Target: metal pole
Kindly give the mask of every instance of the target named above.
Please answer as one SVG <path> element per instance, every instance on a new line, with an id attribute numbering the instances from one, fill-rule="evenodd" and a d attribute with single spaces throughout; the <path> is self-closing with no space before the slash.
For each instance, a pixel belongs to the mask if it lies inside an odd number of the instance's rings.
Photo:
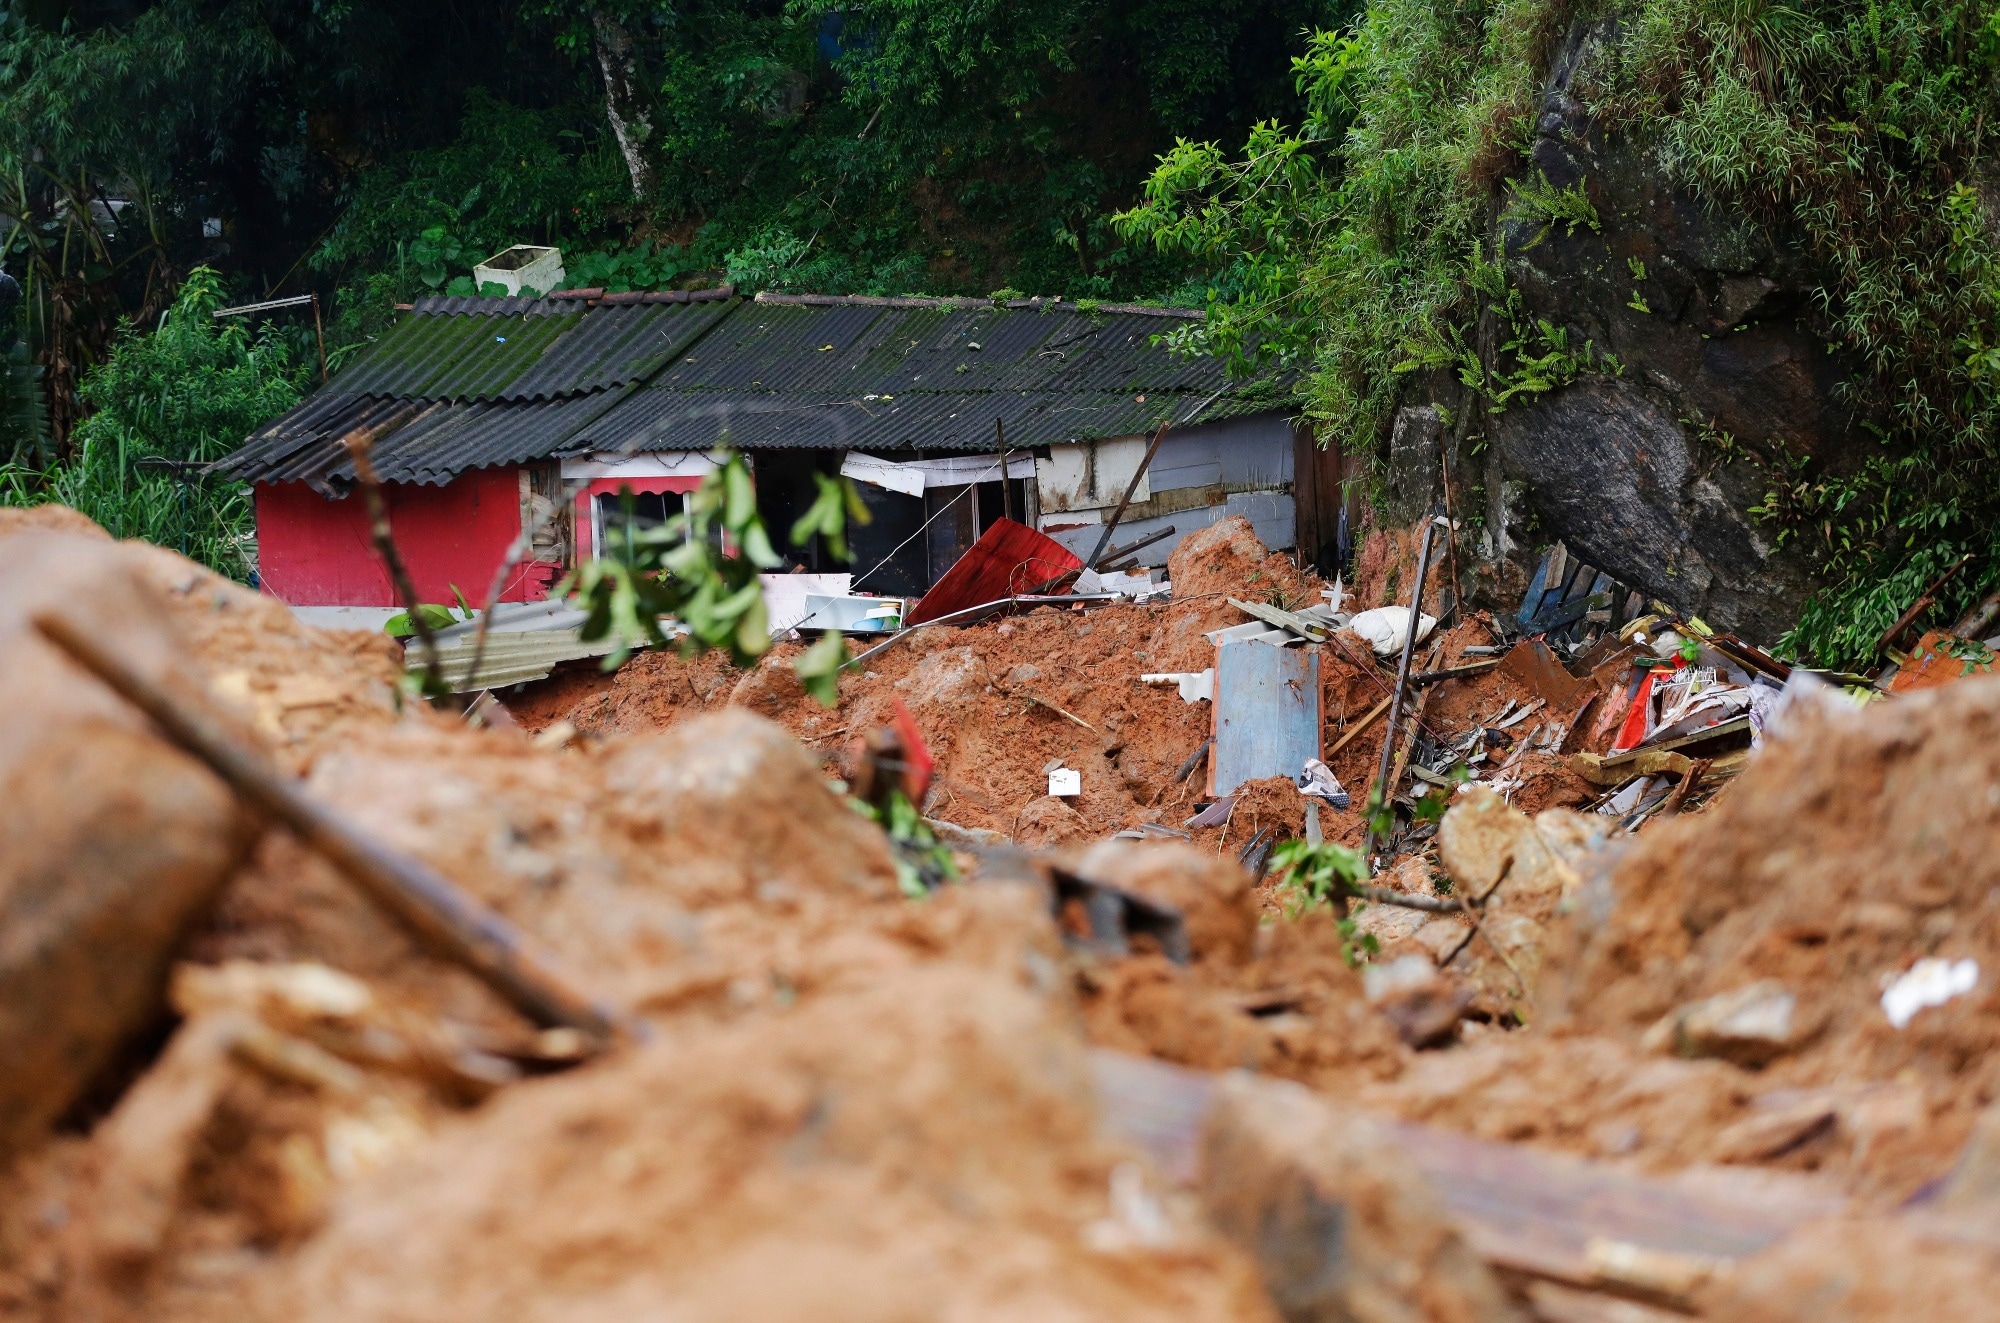
<path id="1" fill-rule="evenodd" d="M 316 291 L 311 297 L 314 316 L 319 360 L 323 386 L 328 380 L 327 364 L 320 304 Z"/>
<path id="2" fill-rule="evenodd" d="M 996 416 L 996 444 L 999 454 L 1002 491 L 1003 517 L 1012 522 L 1013 514 L 1008 469 L 1008 453 L 1004 436 L 1004 421 Z"/>
<path id="3" fill-rule="evenodd" d="M 1438 519 L 1433 515 L 1426 519 L 1417 568 L 1411 611 L 1390 702 L 1377 782 L 1380 802 L 1370 814 L 1363 849 L 1364 866 L 1373 871 L 1372 858 L 1376 841 L 1376 817 L 1379 812 L 1389 810 L 1392 792 L 1389 781 L 1397 734 L 1397 721 L 1404 701 L 1422 613 L 1421 606 L 1429 566 L 1432 538 Z"/>
<path id="4" fill-rule="evenodd" d="M 1171 423 L 1170 419 L 1161 423 L 1112 516 L 1105 524 L 1099 540 L 1091 555 L 1084 563 L 1084 569 L 1095 569 L 1112 536 L 1130 503 L 1138 485 L 1148 470 Z"/>

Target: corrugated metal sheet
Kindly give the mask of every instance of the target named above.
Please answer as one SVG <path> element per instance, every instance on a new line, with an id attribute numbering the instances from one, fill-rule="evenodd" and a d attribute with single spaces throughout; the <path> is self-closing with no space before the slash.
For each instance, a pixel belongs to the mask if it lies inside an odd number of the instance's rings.
<path id="1" fill-rule="evenodd" d="M 644 304 L 589 308 L 566 300 L 556 310 L 506 316 L 453 313 L 410 316 L 362 353 L 328 388 L 343 394 L 474 400 L 555 399 L 624 385 L 650 375 L 727 313 L 727 303 Z M 487 300 L 494 303 L 518 303 L 522 300 Z"/>
<path id="2" fill-rule="evenodd" d="M 1185 323 L 1145 315 L 1092 316 L 1066 310 L 773 305 L 745 304 L 720 328 L 650 383 L 664 389 L 806 390 L 855 394 L 950 393 L 1052 390 L 1210 393 L 1227 382 L 1220 360 L 1174 356 L 1151 341 Z"/>
<path id="3" fill-rule="evenodd" d="M 386 480 L 436 483 L 471 468 L 594 451 L 705 450 L 723 442 L 744 448 L 982 451 L 992 445 L 997 418 L 1012 446 L 1032 446 L 1144 432 L 1216 395 L 1198 421 L 1274 411 L 1267 383 L 1253 393 L 1229 384 L 1220 361 L 1177 357 L 1152 342 L 1187 321 L 1129 308 L 1088 314 L 1063 304 L 1001 308 L 974 301 L 711 302 L 590 304 L 574 299 L 432 299 L 385 336 L 321 392 L 255 435 L 221 467 L 253 482 L 303 480 L 337 488 L 352 479 L 339 439 L 359 427 L 387 428 L 376 442 L 376 464 Z"/>
<path id="4" fill-rule="evenodd" d="M 499 316 L 473 315 L 412 315 L 361 354 L 328 388 L 352 395 L 384 395 L 413 398 L 479 399 L 505 397 L 507 386 L 534 368 L 552 341 L 582 320 L 585 311 L 572 307 L 558 315 Z"/>
<path id="5" fill-rule="evenodd" d="M 376 438 L 371 457 L 383 481 L 441 485 L 467 469 L 526 462 L 555 454 L 569 436 L 617 401 L 617 393 L 602 392 L 558 401 L 494 402 L 411 401 L 371 397 L 316 397 L 271 425 L 217 467 L 252 482 L 305 481 L 322 490 L 345 491 L 354 479 L 354 469 L 343 443 L 346 435 L 394 421 L 395 426 Z"/>
<path id="6" fill-rule="evenodd" d="M 793 448 L 892 450 L 986 451 L 993 447 L 996 418 L 1004 425 L 1008 445 L 1022 447 L 1064 443 L 1081 438 L 1133 435 L 1151 430 L 1170 417 L 1178 421 L 1200 400 L 1177 394 L 1152 395 L 1142 404 L 1132 396 L 1029 392 L 947 395 L 909 393 L 889 400 L 823 395 L 785 395 L 727 391 L 677 391 L 648 388 L 636 391 L 575 435 L 564 447 L 564 453 L 704 450 L 723 443 L 746 449 Z M 1268 410 L 1271 406 L 1225 396 L 1202 412 L 1200 422 Z"/>
<path id="7" fill-rule="evenodd" d="M 504 399 L 554 398 L 617 387 L 645 379 L 687 347 L 729 312 L 728 303 L 607 305 L 591 309 L 578 324 L 550 345 L 536 364 L 505 391 Z"/>

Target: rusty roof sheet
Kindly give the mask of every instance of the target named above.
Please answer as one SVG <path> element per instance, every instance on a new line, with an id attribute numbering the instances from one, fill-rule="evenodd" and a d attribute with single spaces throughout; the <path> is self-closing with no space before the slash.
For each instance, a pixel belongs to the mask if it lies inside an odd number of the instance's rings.
<path id="1" fill-rule="evenodd" d="M 711 447 L 974 451 L 992 446 L 997 419 L 1014 447 L 1146 432 L 1170 417 L 1180 424 L 1289 408 L 1288 391 L 1270 381 L 1230 382 L 1219 360 L 1173 354 L 1155 341 L 1199 314 L 1128 306 L 1089 308 L 1049 302 L 760 296 L 758 300 L 428 299 L 322 390 L 254 435 L 219 467 L 249 481 L 304 481 L 335 491 L 353 480 L 341 439 L 358 428 L 376 429 L 376 463 L 386 481 L 442 482 L 465 469 L 589 452 L 706 449 Z"/>

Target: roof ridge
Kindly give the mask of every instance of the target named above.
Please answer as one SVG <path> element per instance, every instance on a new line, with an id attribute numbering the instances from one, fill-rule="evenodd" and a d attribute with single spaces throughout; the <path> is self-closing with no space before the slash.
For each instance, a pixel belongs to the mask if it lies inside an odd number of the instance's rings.
<path id="1" fill-rule="evenodd" d="M 761 291 L 754 296 L 754 302 L 762 304 L 820 306 L 850 306 L 919 309 L 931 308 L 960 309 L 996 308 L 1065 311 L 1071 313 L 1157 316 L 1181 320 L 1205 320 L 1205 312 L 1201 310 L 1126 303 L 1107 303 L 1094 300 L 1066 300 L 1059 296 L 1002 300 L 969 296 L 871 296 L 863 295 L 789 294 Z"/>
<path id="2" fill-rule="evenodd" d="M 576 303 L 587 307 L 644 304 L 681 304 L 724 301 L 737 297 L 733 283 L 705 290 L 638 291 L 607 293 L 601 287 L 558 290 L 543 296 L 430 295 L 396 305 L 397 310 L 422 315 L 508 316 L 523 315 L 549 315 L 577 311 Z"/>

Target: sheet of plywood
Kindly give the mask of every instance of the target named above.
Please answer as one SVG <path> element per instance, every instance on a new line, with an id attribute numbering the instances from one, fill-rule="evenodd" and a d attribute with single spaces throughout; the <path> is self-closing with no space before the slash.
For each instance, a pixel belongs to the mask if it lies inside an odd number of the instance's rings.
<path id="1" fill-rule="evenodd" d="M 1218 648 L 1213 708 L 1215 745 L 1209 761 L 1211 795 L 1229 795 L 1244 781 L 1273 776 L 1297 777 L 1307 760 L 1319 757 L 1321 724 L 1318 650 L 1286 647 L 1253 639 L 1224 640 Z"/>
<path id="2" fill-rule="evenodd" d="M 1151 438 L 1140 436 L 1052 446 L 1048 459 L 1036 459 L 1035 474 L 1041 511 L 1045 513 L 1104 509 L 1118 505 L 1146 453 Z M 1131 499 L 1137 504 L 1151 498 L 1150 475 L 1142 475 Z"/>

